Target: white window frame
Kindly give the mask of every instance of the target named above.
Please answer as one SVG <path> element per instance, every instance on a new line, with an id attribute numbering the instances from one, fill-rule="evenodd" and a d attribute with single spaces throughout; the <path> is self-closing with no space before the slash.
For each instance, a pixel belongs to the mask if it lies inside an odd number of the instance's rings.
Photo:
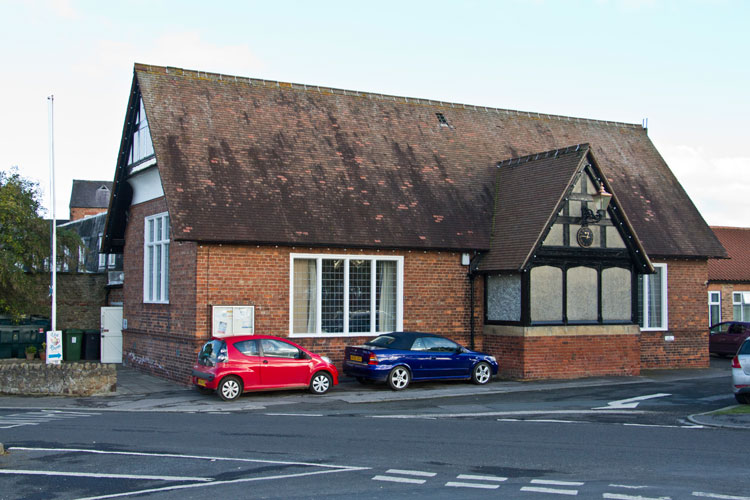
<path id="1" fill-rule="evenodd" d="M 144 160 L 154 156 L 154 151 L 148 123 L 142 98 L 139 101 L 139 107 L 135 119 L 135 125 L 131 142 L 131 146 L 128 156 L 128 165 L 135 165 Z"/>
<path id="2" fill-rule="evenodd" d="M 143 284 L 143 299 L 144 303 L 152 303 L 169 304 L 169 246 L 170 242 L 169 215 L 167 211 L 144 218 L 144 237 L 143 270 L 144 283 Z M 161 247 L 161 273 L 159 287 L 156 286 L 157 284 L 156 280 L 151 281 L 149 274 L 148 257 L 150 248 L 154 248 L 154 255 L 156 247 Z M 163 219 L 162 228 L 162 234 L 155 236 L 154 241 L 148 241 L 149 235 L 148 227 L 150 221 L 154 221 L 155 232 L 158 230 L 158 219 Z M 153 267 L 153 274 L 156 276 L 157 265 Z M 157 296 L 157 290 L 161 290 L 161 296 Z M 150 284 L 155 288 L 152 290 L 148 289 Z"/>
<path id="3" fill-rule="evenodd" d="M 708 312 L 709 316 L 708 319 L 709 323 L 709 327 L 721 322 L 721 291 L 708 291 Z M 718 306 L 718 318 L 715 319 L 711 317 L 711 310 L 712 306 Z"/>
<path id="4" fill-rule="evenodd" d="M 385 332 L 375 332 L 371 326 L 371 332 L 359 332 L 349 333 L 349 293 L 344 293 L 344 333 L 322 333 L 322 314 L 318 313 L 316 317 L 316 332 L 300 333 L 294 333 L 294 260 L 300 259 L 316 260 L 316 270 L 317 312 L 322 311 L 322 260 L 344 260 L 344 291 L 349 290 L 349 260 L 370 260 L 372 273 L 371 311 L 376 311 L 375 277 L 376 261 L 393 261 L 397 264 L 396 297 L 396 331 L 403 330 L 403 290 L 404 256 L 363 255 L 355 254 L 309 254 L 291 253 L 289 268 L 289 338 L 298 338 L 351 337 L 377 336 Z"/>
<path id="5" fill-rule="evenodd" d="M 733 292 L 733 318 L 731 318 L 735 321 L 750 321 L 750 318 L 745 318 L 743 313 L 745 305 L 750 304 L 750 292 L 744 291 L 738 292 Z M 735 308 L 739 306 L 740 314 L 738 318 L 734 312 Z"/>
<path id="6" fill-rule="evenodd" d="M 667 264 L 663 263 L 658 264 L 654 263 L 653 266 L 661 269 L 661 282 L 662 292 L 661 309 L 663 313 L 662 316 L 662 324 L 656 327 L 652 327 L 644 326 L 639 329 L 642 331 L 663 331 L 668 330 L 668 293 Z M 644 278 L 649 275 L 644 275 L 642 291 L 643 289 L 643 298 L 642 303 L 643 307 L 642 316 L 644 325 L 649 325 L 648 306 L 647 307 L 649 291 L 648 280 Z"/>
<path id="7" fill-rule="evenodd" d="M 103 241 L 103 234 L 100 233 L 98 237 L 98 248 L 99 254 L 98 268 L 100 271 L 105 269 L 106 265 L 106 262 L 107 254 L 101 253 Z"/>

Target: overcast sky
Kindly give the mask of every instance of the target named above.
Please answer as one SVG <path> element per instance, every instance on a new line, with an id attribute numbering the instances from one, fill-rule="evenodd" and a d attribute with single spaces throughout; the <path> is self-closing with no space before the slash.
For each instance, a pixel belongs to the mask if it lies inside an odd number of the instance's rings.
<path id="1" fill-rule="evenodd" d="M 0 170 L 17 165 L 22 175 L 40 181 L 49 208 L 49 95 L 54 95 L 56 218 L 67 218 L 72 179 L 112 180 L 135 62 L 178 67 L 243 76 L 544 113 L 641 124 L 647 118 L 650 137 L 709 224 L 750 227 L 750 154 L 747 150 L 750 78 L 750 0 L 617 0 L 375 1 L 171 1 L 28 1 L 0 0 L 0 40 L 2 48 L 2 119 L 0 123 Z"/>

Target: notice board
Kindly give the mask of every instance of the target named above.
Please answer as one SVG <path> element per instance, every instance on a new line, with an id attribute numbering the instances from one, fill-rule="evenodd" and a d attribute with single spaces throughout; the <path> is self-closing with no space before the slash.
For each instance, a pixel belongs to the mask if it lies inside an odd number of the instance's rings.
<path id="1" fill-rule="evenodd" d="M 254 306 L 243 306 L 231 305 L 229 306 L 212 306 L 212 335 L 216 337 L 220 337 L 240 335 L 254 335 Z"/>

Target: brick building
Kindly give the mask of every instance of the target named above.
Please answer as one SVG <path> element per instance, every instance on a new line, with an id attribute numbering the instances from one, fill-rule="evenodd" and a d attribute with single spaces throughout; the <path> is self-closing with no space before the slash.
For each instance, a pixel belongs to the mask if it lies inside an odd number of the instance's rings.
<path id="1" fill-rule="evenodd" d="M 708 326 L 724 321 L 750 321 L 750 228 L 734 227 L 710 227 L 713 231 L 728 253 L 730 259 L 711 259 L 708 263 L 708 302 L 709 306 L 708 321 Z"/>
<path id="2" fill-rule="evenodd" d="M 70 216 L 71 221 L 80 219 L 87 216 L 95 215 L 106 212 L 108 207 L 112 186 L 112 181 L 102 181 L 78 180 L 74 179 L 72 185 L 71 196 L 69 204 Z"/>
<path id="3" fill-rule="evenodd" d="M 422 330 L 438 333 L 498 356 L 502 376 L 527 379 L 636 374 L 644 367 L 707 367 L 706 298 L 708 259 L 726 254 L 646 134 L 638 125 L 521 112 L 252 79 L 136 64 L 105 234 L 105 251 L 123 254 L 125 278 L 123 348 L 126 362 L 164 377 L 187 383 L 198 346 L 227 323 L 217 316 L 234 310 L 237 330 L 285 336 L 341 362 L 343 347 L 391 330 Z"/>

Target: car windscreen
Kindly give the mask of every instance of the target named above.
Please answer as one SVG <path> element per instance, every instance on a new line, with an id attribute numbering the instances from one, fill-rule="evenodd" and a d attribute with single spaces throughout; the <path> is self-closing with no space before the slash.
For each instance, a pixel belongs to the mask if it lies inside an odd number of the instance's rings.
<path id="1" fill-rule="evenodd" d="M 199 354 L 198 359 L 199 364 L 207 366 L 214 366 L 218 360 L 218 356 L 222 351 L 226 353 L 226 345 L 224 341 L 216 339 L 208 342 L 204 345 Z"/>
<path id="2" fill-rule="evenodd" d="M 740 347 L 737 354 L 740 355 L 750 355 L 750 339 L 749 339 L 745 341 L 744 341 Z"/>

